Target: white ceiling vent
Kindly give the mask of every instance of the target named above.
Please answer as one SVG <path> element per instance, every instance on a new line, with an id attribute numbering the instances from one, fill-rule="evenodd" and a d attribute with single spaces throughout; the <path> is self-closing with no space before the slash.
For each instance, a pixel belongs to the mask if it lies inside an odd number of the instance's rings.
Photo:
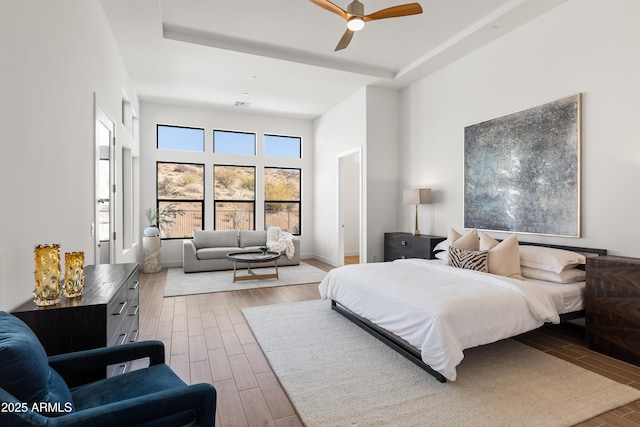
<path id="1" fill-rule="evenodd" d="M 239 107 L 248 107 L 250 104 L 250 102 L 238 101 L 236 101 L 234 105 L 234 106 Z"/>

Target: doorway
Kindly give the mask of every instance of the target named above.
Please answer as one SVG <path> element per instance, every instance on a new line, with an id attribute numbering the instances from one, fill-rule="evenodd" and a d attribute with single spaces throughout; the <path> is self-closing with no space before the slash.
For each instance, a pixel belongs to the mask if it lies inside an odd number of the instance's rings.
<path id="1" fill-rule="evenodd" d="M 338 259 L 339 265 L 366 262 L 366 252 L 364 248 L 363 228 L 362 179 L 362 148 L 358 148 L 338 155 L 338 187 L 339 239 L 338 245 L 339 249 Z"/>
<path id="2" fill-rule="evenodd" d="M 115 210 L 114 160 L 115 156 L 115 124 L 102 109 L 96 101 L 95 104 L 95 220 L 93 230 L 95 241 L 95 264 L 108 264 L 114 262 L 115 240 L 114 214 Z"/>

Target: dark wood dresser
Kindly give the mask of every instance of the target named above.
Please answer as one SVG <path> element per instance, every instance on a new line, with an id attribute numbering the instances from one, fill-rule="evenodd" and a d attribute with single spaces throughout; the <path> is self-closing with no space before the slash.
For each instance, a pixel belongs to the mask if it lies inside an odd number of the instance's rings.
<path id="1" fill-rule="evenodd" d="M 128 264 L 105 264 L 93 266 L 85 266 L 85 286 L 83 295 L 76 298 L 63 298 L 58 304 L 47 307 L 39 307 L 31 300 L 16 308 L 12 313 L 26 323 L 35 333 L 42 343 L 48 355 L 52 355 L 94 348 L 117 345 L 137 340 L 139 328 L 139 316 L 138 263 Z M 106 372 L 108 376 L 128 370 L 128 365 L 111 366 Z"/>
<path id="2" fill-rule="evenodd" d="M 590 349 L 603 353 L 640 366 L 640 259 L 615 256 L 603 256 L 587 259 L 586 270 L 586 286 L 585 315 L 586 336 Z"/>
<path id="3" fill-rule="evenodd" d="M 421 235 L 415 236 L 411 233 L 397 232 L 384 233 L 384 262 L 391 261 L 398 259 L 412 258 L 435 259 L 433 252 L 436 245 L 446 239 L 446 237 L 427 235 Z"/>

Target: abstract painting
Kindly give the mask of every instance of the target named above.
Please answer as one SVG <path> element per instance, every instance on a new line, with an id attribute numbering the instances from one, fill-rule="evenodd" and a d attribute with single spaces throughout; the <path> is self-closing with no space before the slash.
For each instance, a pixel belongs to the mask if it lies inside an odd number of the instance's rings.
<path id="1" fill-rule="evenodd" d="M 464 224 L 465 228 L 549 235 L 580 237 L 581 171 L 580 161 L 581 145 L 581 93 L 549 103 L 465 127 L 464 132 Z"/>

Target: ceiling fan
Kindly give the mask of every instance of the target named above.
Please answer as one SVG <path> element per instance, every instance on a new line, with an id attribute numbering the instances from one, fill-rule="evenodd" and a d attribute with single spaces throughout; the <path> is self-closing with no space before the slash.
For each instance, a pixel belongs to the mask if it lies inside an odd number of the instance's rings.
<path id="1" fill-rule="evenodd" d="M 364 6 L 359 0 L 353 0 L 348 6 L 346 11 L 328 0 L 309 0 L 313 3 L 327 10 L 340 16 L 347 21 L 347 29 L 343 35 L 335 49 L 335 51 L 341 50 L 347 47 L 352 39 L 354 32 L 364 28 L 365 22 L 387 18 L 407 16 L 422 13 L 423 11 L 419 3 L 412 3 L 389 7 L 367 15 L 364 14 Z"/>

